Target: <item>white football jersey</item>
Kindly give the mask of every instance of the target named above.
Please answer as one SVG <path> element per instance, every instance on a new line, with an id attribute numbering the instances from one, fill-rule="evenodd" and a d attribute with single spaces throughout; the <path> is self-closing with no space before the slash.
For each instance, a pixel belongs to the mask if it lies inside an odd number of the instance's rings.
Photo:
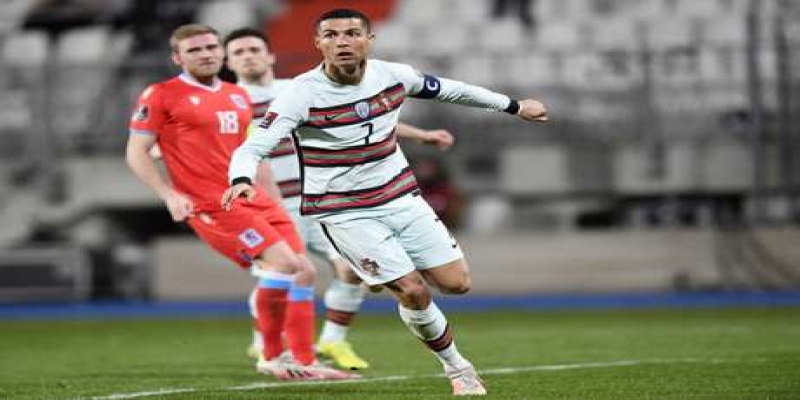
<path id="1" fill-rule="evenodd" d="M 287 137 L 268 155 L 274 178 L 284 199 L 284 205 L 288 208 L 295 209 L 299 208 L 301 191 L 300 174 L 300 168 L 294 143 L 291 137 Z M 291 86 L 291 80 L 285 79 L 275 79 L 267 86 L 239 83 L 239 85 L 248 92 L 253 108 L 253 117 L 250 132 L 254 132 L 261 119 L 265 114 L 270 105 L 280 92 Z"/>
<path id="2" fill-rule="evenodd" d="M 347 211 L 368 208 L 384 204 L 417 190 L 417 185 L 404 154 L 397 144 L 395 129 L 401 107 L 408 96 L 431 99 L 500 111 L 508 107 L 511 101 L 507 96 L 461 82 L 420 74 L 408 65 L 369 59 L 361 82 L 353 86 L 331 81 L 320 66 L 295 78 L 289 88 L 273 101 L 265 117 L 246 142 L 235 151 L 228 174 L 231 180 L 240 177 L 254 178 L 258 161 L 283 139 L 293 134 L 299 145 L 302 187 L 301 213 L 321 219 Z"/>

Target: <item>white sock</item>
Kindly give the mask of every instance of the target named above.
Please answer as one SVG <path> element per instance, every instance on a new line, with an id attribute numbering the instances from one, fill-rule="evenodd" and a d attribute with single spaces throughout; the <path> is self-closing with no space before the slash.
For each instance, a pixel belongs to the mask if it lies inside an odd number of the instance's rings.
<path id="1" fill-rule="evenodd" d="M 413 334 L 423 341 L 430 348 L 446 369 L 461 369 L 472 365 L 458 351 L 456 347 L 447 321 L 444 315 L 435 303 L 431 302 L 427 309 L 421 310 L 415 310 L 407 309 L 398 303 L 398 310 L 401 318 L 409 328 Z"/>
<path id="2" fill-rule="evenodd" d="M 364 298 L 364 292 L 360 285 L 346 283 L 338 279 L 334 279 L 326 291 L 324 297 L 325 305 L 329 313 L 334 313 L 339 312 L 339 319 L 348 313 L 355 314 L 359 310 Z M 347 324 L 338 323 L 331 320 L 331 315 L 328 315 L 323 325 L 319 340 L 321 342 L 334 342 L 346 340 L 349 328 L 349 320 L 351 317 L 344 318 L 347 322 Z"/>
<path id="3" fill-rule="evenodd" d="M 326 320 L 323 325 L 319 340 L 320 343 L 331 342 L 337 342 L 346 340 L 349 328 L 349 326 L 340 325 L 335 323 L 331 321 Z"/>

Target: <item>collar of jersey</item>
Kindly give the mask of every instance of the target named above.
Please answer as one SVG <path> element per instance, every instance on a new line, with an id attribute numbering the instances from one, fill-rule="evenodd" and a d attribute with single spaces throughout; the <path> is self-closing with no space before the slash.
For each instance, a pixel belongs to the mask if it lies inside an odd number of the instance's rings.
<path id="1" fill-rule="evenodd" d="M 210 86 L 203 84 L 199 82 L 194 78 L 190 75 L 184 72 L 177 77 L 185 83 L 193 86 L 213 92 L 216 92 L 220 90 L 222 86 L 222 81 L 217 77 L 215 77 L 212 85 Z"/>

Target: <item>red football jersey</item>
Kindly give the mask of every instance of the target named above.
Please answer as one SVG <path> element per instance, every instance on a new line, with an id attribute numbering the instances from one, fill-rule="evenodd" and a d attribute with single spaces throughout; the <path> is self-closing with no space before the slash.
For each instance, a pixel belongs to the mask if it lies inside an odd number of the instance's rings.
<path id="1" fill-rule="evenodd" d="M 229 185 L 227 179 L 228 166 L 233 152 L 245 139 L 247 130 L 252 118 L 252 114 L 248 95 L 241 87 L 218 80 L 213 86 L 202 85 L 184 73 L 175 78 L 152 85 L 143 92 L 131 120 L 130 127 L 132 134 L 155 134 L 173 186 L 176 190 L 189 196 L 193 202 L 195 211 L 205 211 L 220 210 L 221 195 Z M 257 202 L 263 202 L 268 195 L 258 186 Z"/>

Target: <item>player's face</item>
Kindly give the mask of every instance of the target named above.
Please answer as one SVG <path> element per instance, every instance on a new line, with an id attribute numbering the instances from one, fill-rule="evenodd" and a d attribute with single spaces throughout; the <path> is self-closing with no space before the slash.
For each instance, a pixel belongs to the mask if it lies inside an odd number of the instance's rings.
<path id="1" fill-rule="evenodd" d="M 275 58 L 274 54 L 270 52 L 265 42 L 259 38 L 250 36 L 236 39 L 229 42 L 226 47 L 227 65 L 237 76 L 246 78 L 249 80 L 256 80 L 262 77 L 266 72 L 272 68 L 275 62 Z"/>
<path id="2" fill-rule="evenodd" d="M 173 61 L 191 75 L 200 80 L 208 79 L 217 75 L 221 69 L 224 56 L 220 41 L 218 36 L 210 33 L 197 35 L 179 41 L 177 45 L 177 51 L 173 51 Z"/>
<path id="3" fill-rule="evenodd" d="M 368 31 L 360 19 L 356 18 L 327 19 L 320 23 L 315 40 L 315 45 L 322 54 L 325 63 L 337 67 L 344 67 L 358 65 L 369 55 L 374 38 L 374 34 Z"/>

